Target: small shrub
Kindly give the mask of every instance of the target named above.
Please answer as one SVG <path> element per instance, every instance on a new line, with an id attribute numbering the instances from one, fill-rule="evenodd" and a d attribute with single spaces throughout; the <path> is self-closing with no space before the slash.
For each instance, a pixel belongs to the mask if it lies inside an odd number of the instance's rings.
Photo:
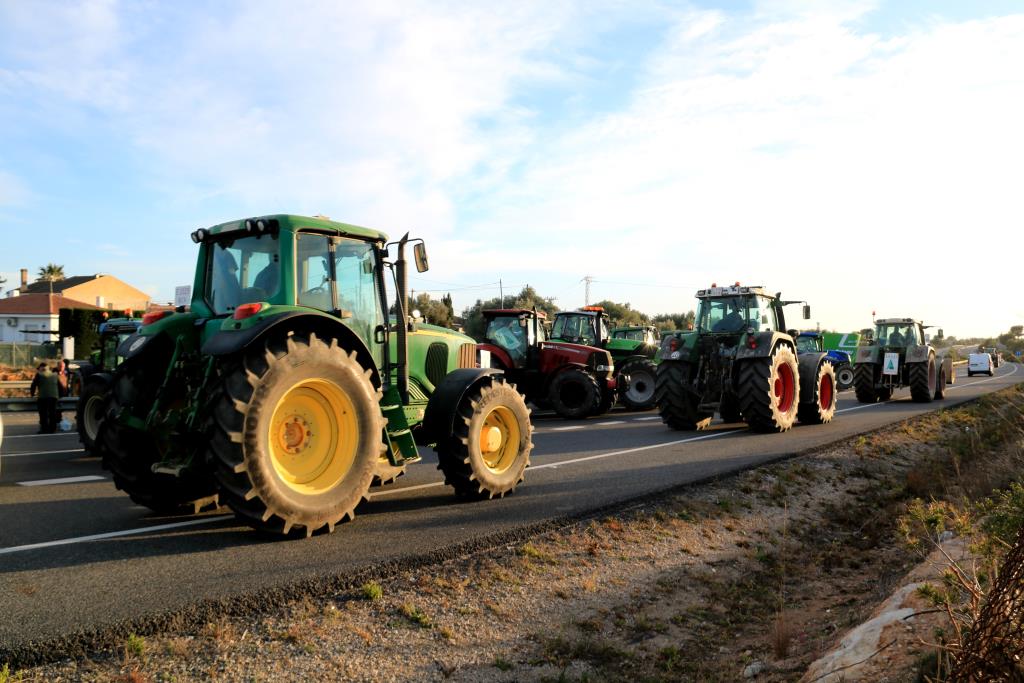
<path id="1" fill-rule="evenodd" d="M 381 599 L 383 595 L 383 588 L 376 582 L 371 581 L 362 585 L 360 590 L 364 598 L 371 601 L 377 601 Z"/>
<path id="2" fill-rule="evenodd" d="M 404 603 L 400 609 L 401 613 L 411 622 L 423 628 L 431 628 L 433 624 L 428 616 L 411 603 Z"/>
<path id="3" fill-rule="evenodd" d="M 131 656 L 140 657 L 144 654 L 146 645 L 144 637 L 134 634 L 130 634 L 125 644 L 125 652 L 126 656 Z"/>

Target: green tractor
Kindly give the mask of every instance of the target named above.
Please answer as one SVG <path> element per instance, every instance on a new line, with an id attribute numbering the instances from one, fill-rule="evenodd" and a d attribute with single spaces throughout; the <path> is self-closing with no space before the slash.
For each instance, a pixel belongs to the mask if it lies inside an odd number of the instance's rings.
<path id="1" fill-rule="evenodd" d="M 656 400 L 663 421 L 673 429 L 688 430 L 707 428 L 716 410 L 726 422 L 746 421 L 753 430 L 761 432 L 780 432 L 790 429 L 797 419 L 804 423 L 817 424 L 830 422 L 835 414 L 837 396 L 835 371 L 826 354 L 821 352 L 797 353 L 794 331 L 787 331 L 783 311 L 784 305 L 803 302 L 782 301 L 779 294 L 772 296 L 763 288 L 737 285 L 725 287 L 712 286 L 697 292 L 699 303 L 694 331 L 671 332 L 662 341 L 657 377 Z M 804 304 L 803 317 L 809 320 L 811 308 Z"/>
<path id="2" fill-rule="evenodd" d="M 876 320 L 873 333 L 862 335 L 854 369 L 854 386 L 857 399 L 862 403 L 872 403 L 889 400 L 896 389 L 909 386 L 912 399 L 917 402 L 928 402 L 944 398 L 945 386 L 954 382 L 954 376 L 951 356 L 939 358 L 934 348 L 929 344 L 924 331 L 928 327 L 910 318 L 890 318 Z"/>
<path id="3" fill-rule="evenodd" d="M 86 452 L 93 453 L 96 445 L 96 440 L 102 420 L 104 404 L 113 380 L 113 374 L 122 359 L 117 352 L 120 344 L 140 328 L 142 320 L 134 318 L 114 318 L 103 322 L 98 326 L 99 338 L 99 347 L 90 354 L 90 361 L 79 363 L 75 375 L 75 382 L 78 387 L 78 399 L 76 409 L 76 425 L 80 440 Z"/>
<path id="4" fill-rule="evenodd" d="M 618 397 L 627 408 L 633 410 L 647 410 L 656 406 L 654 400 L 658 343 L 658 334 L 653 326 L 620 327 L 609 331 L 609 319 L 601 306 L 586 306 L 576 311 L 560 312 L 556 314 L 552 325 L 551 340 L 597 347 L 607 350 L 611 354 L 616 370 L 616 377 L 621 378 Z M 615 395 L 606 392 L 601 401 L 608 408 L 614 401 Z"/>
<path id="5" fill-rule="evenodd" d="M 444 328 L 411 322 L 408 313 L 406 247 L 411 242 L 418 272 L 428 269 L 423 241 L 404 238 L 390 245 L 381 232 L 318 218 L 278 215 L 225 223 L 191 234 L 200 247 L 190 306 L 149 317 L 143 327 L 119 347 L 124 360 L 117 370 L 98 440 L 116 485 L 141 504 L 159 512 L 171 512 L 217 499 L 247 524 L 267 533 L 309 535 L 351 518 L 372 485 L 390 482 L 420 457 L 416 445 L 433 445 L 445 480 L 461 499 L 479 499 L 507 495 L 522 481 L 532 447 L 532 428 L 526 403 L 498 370 L 477 368 L 474 340 Z M 392 276 L 395 296 L 389 303 L 387 280 Z"/>

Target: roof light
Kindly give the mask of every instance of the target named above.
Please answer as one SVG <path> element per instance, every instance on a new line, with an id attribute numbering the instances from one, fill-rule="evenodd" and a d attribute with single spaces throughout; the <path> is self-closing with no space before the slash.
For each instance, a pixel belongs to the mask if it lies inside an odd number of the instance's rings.
<path id="1" fill-rule="evenodd" d="M 717 287 L 717 283 L 713 282 L 711 286 L 713 288 Z"/>
<path id="2" fill-rule="evenodd" d="M 740 285 L 740 281 L 736 281 L 735 284 L 736 287 L 739 287 Z"/>
<path id="3" fill-rule="evenodd" d="M 240 305 L 236 308 L 233 314 L 233 318 L 236 320 L 243 320 L 256 315 L 263 310 L 264 306 L 263 302 L 257 302 L 253 303 L 248 303 Z"/>
<path id="4" fill-rule="evenodd" d="M 585 311 L 590 311 L 603 312 L 604 308 L 600 306 L 585 306 L 580 310 Z"/>
<path id="5" fill-rule="evenodd" d="M 254 232 L 256 228 L 256 225 L 252 219 L 247 219 L 244 224 L 246 230 L 250 232 Z"/>
<path id="6" fill-rule="evenodd" d="M 174 312 L 170 310 L 160 310 L 147 313 L 143 316 L 142 321 L 143 326 L 152 324 L 172 314 Z"/>

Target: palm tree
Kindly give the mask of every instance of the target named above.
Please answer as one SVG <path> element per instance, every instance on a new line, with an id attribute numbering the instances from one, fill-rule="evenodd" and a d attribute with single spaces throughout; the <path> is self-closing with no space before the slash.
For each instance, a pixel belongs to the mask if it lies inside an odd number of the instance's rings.
<path id="1" fill-rule="evenodd" d="M 38 272 L 40 280 L 49 282 L 50 286 L 50 294 L 53 294 L 53 282 L 61 280 L 65 278 L 62 265 L 48 263 L 47 265 L 39 268 Z"/>

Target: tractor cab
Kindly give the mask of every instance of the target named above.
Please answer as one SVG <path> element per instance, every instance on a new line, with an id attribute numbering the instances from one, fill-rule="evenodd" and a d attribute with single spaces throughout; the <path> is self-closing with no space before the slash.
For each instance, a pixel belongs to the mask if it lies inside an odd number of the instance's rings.
<path id="1" fill-rule="evenodd" d="M 560 341 L 604 348 L 610 338 L 609 329 L 603 307 L 597 306 L 586 306 L 576 311 L 566 312 L 560 312 L 556 314 L 551 333 L 551 339 Z"/>
<path id="2" fill-rule="evenodd" d="M 655 326 L 630 326 L 617 328 L 611 330 L 611 340 L 621 340 L 641 342 L 644 345 L 658 345 L 661 341 Z"/>
<path id="3" fill-rule="evenodd" d="M 798 334 L 795 338 L 798 354 L 807 353 L 824 352 L 823 340 L 820 334 L 815 332 L 806 332 Z"/>
<path id="4" fill-rule="evenodd" d="M 867 344 L 875 344 L 881 347 L 901 350 L 913 346 L 920 346 L 925 344 L 923 325 L 919 322 L 909 318 L 901 318 L 899 319 L 886 319 L 876 321 L 873 337 L 867 339 Z"/>
<path id="5" fill-rule="evenodd" d="M 547 339 L 546 314 L 535 310 L 525 309 L 495 309 L 482 312 L 486 322 L 484 337 L 487 342 L 505 351 L 515 368 L 522 368 L 528 366 L 539 345 Z"/>

